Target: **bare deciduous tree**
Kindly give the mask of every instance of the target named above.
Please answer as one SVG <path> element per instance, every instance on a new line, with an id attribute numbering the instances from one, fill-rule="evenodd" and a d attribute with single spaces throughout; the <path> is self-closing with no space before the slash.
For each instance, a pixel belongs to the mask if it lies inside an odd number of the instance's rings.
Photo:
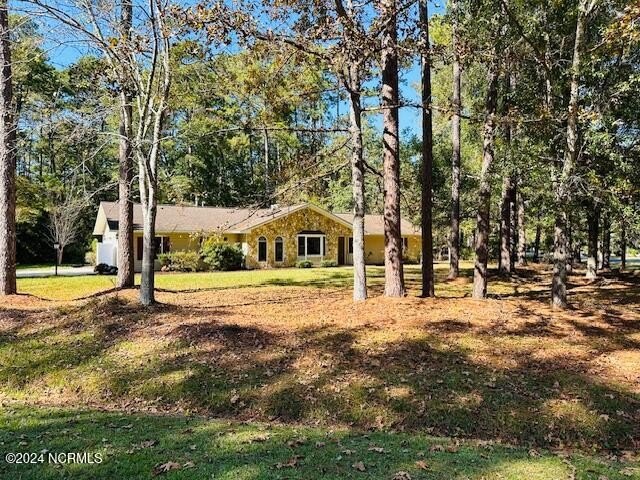
<path id="1" fill-rule="evenodd" d="M 65 248 L 77 240 L 80 229 L 80 222 L 90 203 L 90 197 L 81 194 L 77 192 L 69 192 L 60 199 L 54 199 L 49 210 L 48 233 L 48 237 L 52 244 L 57 243 L 58 247 L 56 252 L 58 265 L 62 263 L 63 255 Z"/>
<path id="2" fill-rule="evenodd" d="M 41 9 L 44 14 L 70 28 L 95 47 L 100 49 L 107 60 L 121 89 L 121 109 L 123 121 L 127 121 L 128 106 L 133 103 L 135 111 L 135 122 L 131 120 L 131 152 L 122 149 L 121 161 L 129 162 L 132 154 L 138 166 L 138 178 L 143 217 L 143 252 L 140 300 L 143 305 L 154 304 L 154 245 L 157 202 L 157 169 L 163 124 L 168 106 L 171 81 L 171 70 L 170 53 L 172 41 L 178 31 L 172 23 L 173 11 L 168 0 L 150 0 L 146 3 L 132 4 L 139 13 L 134 23 L 129 17 L 129 2 L 125 2 L 122 15 L 118 17 L 115 5 L 111 3 L 94 3 L 77 0 L 71 0 L 65 5 L 48 0 L 29 0 Z M 122 186 L 130 173 L 130 168 L 121 164 Z M 129 215 L 123 207 L 122 215 Z"/>

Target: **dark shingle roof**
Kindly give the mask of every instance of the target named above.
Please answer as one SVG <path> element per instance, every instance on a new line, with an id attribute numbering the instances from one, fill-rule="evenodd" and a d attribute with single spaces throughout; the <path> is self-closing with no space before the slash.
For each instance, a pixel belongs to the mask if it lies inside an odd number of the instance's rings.
<path id="1" fill-rule="evenodd" d="M 277 207 L 265 209 L 254 209 L 230 207 L 205 207 L 170 205 L 157 205 L 156 230 L 160 232 L 204 232 L 223 231 L 228 233 L 243 232 L 271 220 L 285 216 L 294 211 L 307 207 L 307 204 Z M 110 230 L 118 230 L 118 202 L 101 202 L 101 206 L 105 214 Z M 382 215 L 365 215 L 365 234 L 384 234 L 384 220 Z M 142 210 L 140 204 L 134 204 L 134 230 L 142 230 Z M 419 233 L 411 223 L 402 218 L 402 232 L 406 234 Z M 351 224 L 353 215 L 349 213 L 339 213 L 334 215 L 347 223 Z"/>

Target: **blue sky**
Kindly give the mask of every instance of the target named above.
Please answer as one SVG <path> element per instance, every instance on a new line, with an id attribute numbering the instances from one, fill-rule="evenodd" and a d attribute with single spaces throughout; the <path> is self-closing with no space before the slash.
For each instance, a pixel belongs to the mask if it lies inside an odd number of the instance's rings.
<path id="1" fill-rule="evenodd" d="M 63 41 L 57 36 L 53 38 L 47 34 L 47 28 L 43 27 L 46 41 L 44 47 L 48 51 L 50 60 L 56 67 L 63 68 L 75 62 L 78 58 L 91 52 L 86 43 Z M 416 90 L 420 80 L 420 65 L 416 62 L 411 68 L 402 72 L 401 85 L 401 92 L 404 98 L 414 102 L 420 102 L 420 92 Z M 401 131 L 408 130 L 413 133 L 419 133 L 421 126 L 421 114 L 418 109 L 410 107 L 401 108 L 399 116 Z M 444 12 L 444 3 L 429 1 L 429 15 L 440 14 Z M 381 115 L 374 115 L 371 119 L 374 125 L 381 126 Z M 18 0 L 16 10 L 24 9 L 28 11 L 29 7 Z M 341 106 L 341 112 L 347 112 L 347 105 Z M 369 99 L 367 105 L 373 104 L 373 99 Z M 186 0 L 182 3 L 192 3 L 191 0 Z"/>

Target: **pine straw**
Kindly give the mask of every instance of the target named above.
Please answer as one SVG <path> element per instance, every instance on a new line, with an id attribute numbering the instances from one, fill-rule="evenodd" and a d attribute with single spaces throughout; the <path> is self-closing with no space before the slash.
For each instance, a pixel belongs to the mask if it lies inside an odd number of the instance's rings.
<path id="1" fill-rule="evenodd" d="M 354 305 L 349 288 L 267 287 L 187 292 L 158 292 L 159 305 L 147 310 L 136 307 L 134 290 L 87 302 L 56 303 L 18 296 L 0 308 L 0 376 L 4 399 L 148 411 L 190 411 L 229 418 L 421 431 L 442 435 L 507 441 L 520 444 L 562 447 L 625 449 L 640 448 L 640 318 L 638 282 L 632 275 L 588 283 L 578 276 L 572 277 L 571 310 L 558 312 L 548 308 L 548 274 L 533 268 L 510 280 L 493 279 L 493 296 L 483 302 L 464 297 L 424 299 L 412 295 L 398 300 L 377 296 Z M 469 284 L 461 281 L 438 284 L 440 294 L 467 293 Z"/>

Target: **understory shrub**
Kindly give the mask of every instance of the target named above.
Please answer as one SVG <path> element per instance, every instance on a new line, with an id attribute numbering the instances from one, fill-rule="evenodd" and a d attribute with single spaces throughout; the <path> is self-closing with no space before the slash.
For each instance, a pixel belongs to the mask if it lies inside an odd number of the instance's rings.
<path id="1" fill-rule="evenodd" d="M 296 267 L 299 268 L 311 268 L 313 265 L 311 261 L 307 260 L 303 260 L 296 263 Z"/>
<path id="2" fill-rule="evenodd" d="M 158 255 L 158 259 L 160 262 L 162 270 L 166 271 L 193 272 L 197 271 L 200 263 L 200 257 L 197 252 L 189 251 L 177 251 Z"/>
<path id="3" fill-rule="evenodd" d="M 221 241 L 216 238 L 206 239 L 202 244 L 201 254 L 205 262 L 211 270 L 218 270 L 223 271 L 238 270 L 242 268 L 244 259 L 244 255 L 241 248 Z"/>
<path id="4" fill-rule="evenodd" d="M 322 260 L 321 262 L 321 266 L 324 267 L 337 267 L 338 265 L 337 261 L 329 259 L 325 260 Z"/>

